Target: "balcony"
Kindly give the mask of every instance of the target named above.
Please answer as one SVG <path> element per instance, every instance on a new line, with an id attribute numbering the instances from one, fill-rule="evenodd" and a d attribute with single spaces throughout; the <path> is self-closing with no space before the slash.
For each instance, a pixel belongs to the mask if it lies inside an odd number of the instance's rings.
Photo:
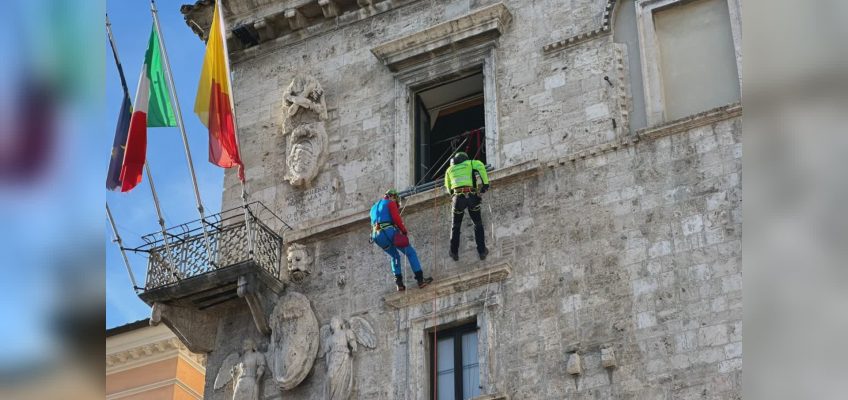
<path id="1" fill-rule="evenodd" d="M 179 335 L 185 325 L 207 324 L 214 315 L 205 311 L 217 305 L 244 298 L 252 313 L 258 329 L 264 333 L 268 332 L 264 309 L 268 306 L 264 298 L 281 293 L 284 287 L 281 277 L 284 241 L 281 234 L 292 228 L 260 202 L 253 202 L 244 207 L 238 207 L 198 220 L 176 226 L 165 231 L 149 234 L 142 237 L 145 244 L 133 250 L 147 255 L 148 265 L 144 289 L 138 296 L 153 308 L 152 324 L 163 320 Z M 193 338 L 197 349 L 207 347 L 196 343 L 203 338 Z M 184 343 L 191 344 L 192 338 L 181 337 Z"/>

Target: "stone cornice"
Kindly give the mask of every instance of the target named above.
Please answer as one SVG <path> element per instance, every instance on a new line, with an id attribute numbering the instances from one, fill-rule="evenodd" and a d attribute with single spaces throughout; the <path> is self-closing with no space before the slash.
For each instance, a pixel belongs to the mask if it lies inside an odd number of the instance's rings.
<path id="1" fill-rule="evenodd" d="M 734 103 L 719 107 L 686 117 L 665 123 L 658 126 L 644 129 L 637 131 L 635 134 L 644 140 L 655 139 L 662 137 L 684 132 L 702 126 L 707 125 L 727 119 L 742 116 L 742 103 Z"/>
<path id="2" fill-rule="evenodd" d="M 130 368 L 143 365 L 162 360 L 174 355 L 180 355 L 196 368 L 200 369 L 201 371 L 205 370 L 206 356 L 204 355 L 192 353 L 175 337 L 168 338 L 121 350 L 109 353 L 105 357 L 107 373 L 117 372 Z"/>
<path id="3" fill-rule="evenodd" d="M 384 302 L 389 306 L 398 309 L 429 301 L 436 297 L 442 297 L 456 293 L 465 291 L 491 283 L 501 282 L 509 277 L 511 273 L 511 268 L 508 263 L 504 262 L 487 268 L 480 268 L 444 279 L 439 280 L 424 289 L 393 293 L 384 298 Z"/>
<path id="4" fill-rule="evenodd" d="M 456 49 L 456 47 L 466 47 L 497 39 L 508 26 L 512 18 L 511 14 L 503 3 L 496 4 L 473 11 L 461 17 L 441 23 L 418 32 L 385 43 L 371 49 L 372 53 L 385 65 L 392 71 L 396 72 L 412 65 L 420 63 Z"/>
<path id="5" fill-rule="evenodd" d="M 301 228 L 284 233 L 286 243 L 307 241 L 323 235 L 339 232 L 352 227 L 357 224 L 366 223 L 369 218 L 370 205 L 366 208 L 360 209 L 339 217 L 335 215 L 311 220 L 303 223 Z M 535 175 L 541 171 L 542 165 L 536 160 L 532 160 L 490 172 L 489 177 L 493 188 L 505 183 Z M 443 189 L 440 187 L 410 196 L 405 199 L 405 210 L 411 211 L 432 206 L 434 203 L 443 204 L 449 201 L 450 197 Z"/>
<path id="6" fill-rule="evenodd" d="M 543 46 L 543 52 L 548 54 L 569 48 L 605 35 L 611 32 L 611 22 L 615 5 L 617 0 L 607 0 L 600 26 L 591 30 L 582 32 L 574 36 L 552 43 Z"/>
<path id="7" fill-rule="evenodd" d="M 658 126 L 638 130 L 634 135 L 626 135 L 567 155 L 547 164 L 550 168 L 566 162 L 574 162 L 591 158 L 610 152 L 636 145 L 639 141 L 649 141 L 672 135 L 683 133 L 695 128 L 738 117 L 742 115 L 742 103 L 735 103 L 719 107 L 700 113 L 662 124 Z"/>

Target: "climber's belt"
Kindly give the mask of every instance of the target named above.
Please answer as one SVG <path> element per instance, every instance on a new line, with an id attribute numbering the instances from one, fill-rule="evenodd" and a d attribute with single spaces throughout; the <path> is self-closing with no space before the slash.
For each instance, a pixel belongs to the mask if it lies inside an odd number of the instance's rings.
<path id="1" fill-rule="evenodd" d="M 382 230 L 390 228 L 394 228 L 396 226 L 391 222 L 385 222 L 381 223 L 376 223 L 372 228 L 373 233 L 379 232 Z"/>
<path id="2" fill-rule="evenodd" d="M 453 188 L 453 195 L 456 196 L 460 195 L 462 196 L 466 196 L 477 193 L 476 188 L 475 188 L 468 186 L 461 186 L 463 187 L 459 187 Z"/>

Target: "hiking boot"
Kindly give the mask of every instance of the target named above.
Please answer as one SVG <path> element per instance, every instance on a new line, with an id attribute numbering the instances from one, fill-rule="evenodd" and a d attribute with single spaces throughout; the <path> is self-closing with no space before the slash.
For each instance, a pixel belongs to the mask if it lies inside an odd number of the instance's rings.
<path id="1" fill-rule="evenodd" d="M 434 280 L 430 277 L 426 278 L 423 277 L 423 273 L 424 272 L 420 271 L 415 273 L 415 278 L 418 284 L 418 288 L 423 288 L 433 281 Z"/>
<path id="2" fill-rule="evenodd" d="M 395 276 L 396 280 L 396 284 L 397 290 L 398 292 L 407 290 L 403 282 L 403 278 L 402 275 L 397 275 Z"/>
<path id="3" fill-rule="evenodd" d="M 486 248 L 485 247 L 483 251 L 479 253 L 479 256 L 480 260 L 485 260 L 488 254 L 489 254 L 489 250 Z"/>
<path id="4" fill-rule="evenodd" d="M 454 261 L 458 261 L 458 257 L 459 258 L 457 253 L 453 251 L 451 251 L 450 250 L 449 255 Z"/>
<path id="5" fill-rule="evenodd" d="M 405 291 L 406 289 L 406 287 L 402 284 L 397 284 L 396 287 L 398 292 Z"/>
<path id="6" fill-rule="evenodd" d="M 429 278 L 424 278 L 420 280 L 418 280 L 418 288 L 423 288 L 427 286 L 434 281 L 432 277 L 427 277 Z"/>

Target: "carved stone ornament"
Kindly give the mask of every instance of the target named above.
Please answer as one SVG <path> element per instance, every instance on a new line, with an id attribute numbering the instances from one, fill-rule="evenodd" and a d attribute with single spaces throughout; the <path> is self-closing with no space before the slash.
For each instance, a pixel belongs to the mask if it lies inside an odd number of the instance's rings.
<path id="1" fill-rule="evenodd" d="M 313 365 L 319 349 L 319 325 L 307 297 L 300 293 L 289 291 L 275 306 L 270 316 L 271 338 L 268 351 L 273 379 L 280 390 L 285 391 L 295 388 L 304 380 L 309 373 Z"/>
<path id="2" fill-rule="evenodd" d="M 218 390 L 224 387 L 232 381 L 234 381 L 233 394 L 233 400 L 258 400 L 261 398 L 260 393 L 262 379 L 264 375 L 266 367 L 266 360 L 264 355 L 258 351 L 255 342 L 251 339 L 245 339 L 244 344 L 243 353 L 240 355 L 236 352 L 229 354 L 221 365 L 217 374 L 214 384 L 214 389 Z"/>
<path id="3" fill-rule="evenodd" d="M 310 273 L 309 269 L 314 259 L 309 254 L 305 246 L 297 243 L 293 243 L 288 246 L 287 251 L 287 266 L 289 273 L 290 279 L 295 282 L 300 282 Z"/>
<path id="4" fill-rule="evenodd" d="M 284 111 L 283 133 L 288 135 L 287 142 L 286 174 L 284 178 L 294 186 L 299 187 L 307 186 L 317 175 L 326 158 L 328 142 L 325 123 L 328 117 L 323 88 L 315 78 L 307 75 L 297 75 L 288 87 L 284 96 Z"/>
<path id="5" fill-rule="evenodd" d="M 321 328 L 321 338 L 322 344 L 319 358 L 326 355 L 327 373 L 327 380 L 325 384 L 324 400 L 346 400 L 350 399 L 353 387 L 353 365 L 352 354 L 358 350 L 358 344 L 371 349 L 376 348 L 376 336 L 373 328 L 367 320 L 361 317 L 352 317 L 349 322 L 337 317 L 333 317 L 328 325 Z"/>

